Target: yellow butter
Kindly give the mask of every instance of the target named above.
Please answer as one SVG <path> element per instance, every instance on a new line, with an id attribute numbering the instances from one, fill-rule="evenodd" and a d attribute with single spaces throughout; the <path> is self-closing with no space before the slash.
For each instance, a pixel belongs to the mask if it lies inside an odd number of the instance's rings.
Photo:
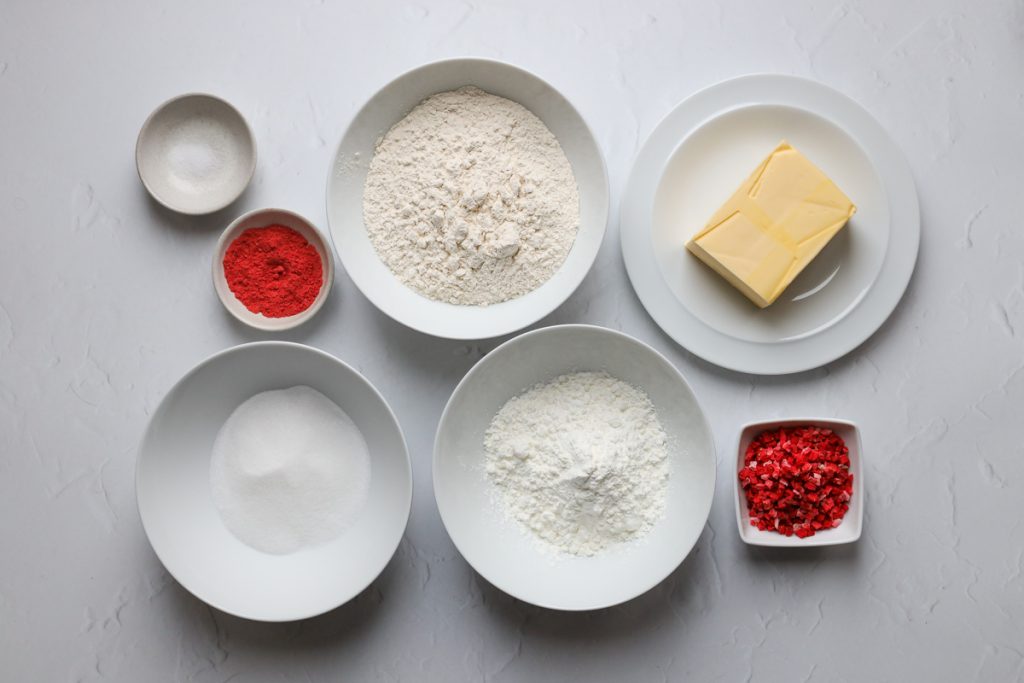
<path id="1" fill-rule="evenodd" d="M 843 227 L 856 210 L 851 200 L 817 167 L 786 141 L 782 141 L 742 184 L 729 200 L 717 211 L 705 227 L 687 243 L 687 249 L 728 281 L 761 308 L 770 305 Z"/>

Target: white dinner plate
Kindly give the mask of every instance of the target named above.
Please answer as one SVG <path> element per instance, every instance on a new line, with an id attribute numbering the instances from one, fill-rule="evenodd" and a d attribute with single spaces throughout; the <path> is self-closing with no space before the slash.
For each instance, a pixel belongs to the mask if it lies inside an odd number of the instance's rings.
<path id="1" fill-rule="evenodd" d="M 900 300 L 915 266 L 920 234 L 918 199 L 908 163 L 880 125 L 857 102 L 815 81 L 784 75 L 750 75 L 726 81 L 700 91 L 677 106 L 655 129 L 635 160 L 621 208 L 621 238 L 624 261 L 631 281 L 644 307 L 665 332 L 688 350 L 714 364 L 737 371 L 770 375 L 804 371 L 831 362 L 858 346 L 879 328 Z M 685 244 L 782 138 L 790 142 L 835 181 L 857 206 L 856 215 L 772 306 L 760 310 L 712 270 L 686 251 Z"/>
<path id="2" fill-rule="evenodd" d="M 356 115 L 343 136 L 333 162 L 327 183 L 327 214 L 332 239 L 347 274 L 366 297 L 386 315 L 420 332 L 451 339 L 480 339 L 512 333 L 537 321 L 562 304 L 580 284 L 594 262 L 606 229 L 609 201 L 608 182 L 603 159 L 593 136 L 579 112 L 555 88 L 533 74 L 511 65 L 487 59 L 461 58 L 429 63 L 397 77 L 373 96 Z M 580 203 L 580 223 L 574 244 L 564 262 L 546 283 L 518 298 L 488 306 L 456 305 L 427 298 L 403 284 L 381 260 L 368 236 L 363 219 L 363 189 L 377 141 L 420 102 L 433 95 L 469 85 L 517 102 L 537 116 L 556 137 L 570 163 L 578 187 Z"/>

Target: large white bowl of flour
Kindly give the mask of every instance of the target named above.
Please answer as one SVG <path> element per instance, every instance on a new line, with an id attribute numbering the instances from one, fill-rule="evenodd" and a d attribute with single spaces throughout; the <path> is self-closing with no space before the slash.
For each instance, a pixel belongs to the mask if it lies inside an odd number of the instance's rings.
<path id="1" fill-rule="evenodd" d="M 611 606 L 631 599 L 654 587 L 676 569 L 694 546 L 707 520 L 715 487 L 716 461 L 711 431 L 691 388 L 676 368 L 652 348 L 620 332 L 588 325 L 561 325 L 525 333 L 496 348 L 472 368 L 453 393 L 442 416 L 436 436 L 433 465 L 434 492 L 442 520 L 459 552 L 479 574 L 503 591 L 529 603 L 561 610 L 590 610 Z M 562 440 L 577 461 L 589 461 L 587 450 L 614 450 L 578 431 L 580 409 L 592 410 L 594 434 L 611 436 L 636 449 L 637 472 L 611 471 L 590 465 L 574 476 L 606 476 L 605 483 L 586 482 L 587 489 L 615 492 L 622 500 L 604 497 L 594 515 L 614 516 L 621 504 L 631 505 L 642 533 L 622 542 L 596 543 L 593 534 L 582 536 L 577 544 L 566 536 L 572 527 L 556 517 L 568 508 L 532 511 L 508 504 L 506 480 L 494 478 L 490 448 L 494 436 L 515 436 L 509 424 L 524 419 L 548 440 Z M 601 421 L 619 422 L 637 399 L 616 385 L 629 385 L 652 406 L 665 437 L 668 479 L 659 492 L 652 478 L 662 474 L 661 465 L 652 466 L 650 456 L 660 448 L 644 420 L 637 421 L 642 432 L 629 437 L 620 430 L 606 430 Z M 566 409 L 544 393 L 578 373 L 587 373 L 561 399 L 576 406 Z M 543 448 L 532 435 L 511 446 L 516 456 L 534 459 Z M 519 491 L 549 505 L 553 498 L 539 490 L 546 486 L 543 465 L 534 469 L 533 491 Z M 575 424 L 545 424 L 545 416 L 536 414 L 546 400 L 555 419 L 576 414 Z M 651 510 L 639 508 L 629 497 L 638 493 L 649 498 Z M 561 472 L 550 470 L 550 478 L 566 484 Z M 513 397 L 522 402 L 515 411 L 506 408 Z M 622 487 L 611 480 L 616 477 L 633 480 Z M 499 411 L 510 413 L 504 420 L 494 420 Z M 536 529 L 522 523 L 524 512 Z"/>
<path id="2" fill-rule="evenodd" d="M 594 137 L 577 110 L 554 87 L 522 69 L 496 61 L 465 58 L 434 62 L 401 75 L 375 94 L 356 115 L 341 140 L 327 180 L 327 211 L 332 239 L 345 270 L 365 296 L 386 315 L 420 332 L 451 339 L 479 339 L 507 334 L 530 325 L 557 308 L 578 287 L 594 262 L 607 225 L 609 194 L 606 169 Z M 389 132 L 424 101 L 441 93 L 451 93 L 468 87 L 521 105 L 553 135 L 563 159 L 546 158 L 521 144 L 518 151 L 530 158 L 510 154 L 509 182 L 481 183 L 472 166 L 480 156 L 468 155 L 448 121 L 445 142 L 433 139 L 387 145 L 390 170 L 383 173 L 373 160 L 382 140 L 390 144 Z M 424 189 L 405 178 L 389 184 L 386 172 L 402 173 L 406 156 L 414 164 L 437 163 L 439 189 L 448 193 L 437 216 L 431 215 L 429 200 L 409 200 Z M 533 233 L 512 228 L 537 218 L 524 212 L 561 213 L 557 220 L 579 223 L 567 241 L 556 224 Z M 448 254 L 435 246 L 447 239 L 453 285 L 476 278 L 475 286 L 463 291 L 437 276 L 437 263 Z M 420 247 L 405 234 L 421 225 L 423 238 L 436 241 L 429 256 L 410 258 Z M 494 224 L 485 226 L 462 222 L 482 198 Z M 448 174 L 467 187 L 453 187 L 444 177 L 445 165 L 465 165 L 466 173 Z M 506 212 L 499 199 L 507 195 L 532 196 L 536 204 L 517 202 Z M 566 188 L 558 165 L 568 161 L 576 188 Z M 509 127 L 514 137 L 531 127 L 522 116 Z M 478 239 L 486 242 L 475 247 L 485 262 L 481 266 L 472 250 L 468 259 L 464 248 Z M 559 181 L 541 192 L 530 178 Z M 459 94 L 440 106 L 458 107 Z M 579 206 L 559 207 L 558 202 L 577 201 Z M 364 215 L 364 193 L 371 199 Z M 469 147 L 480 142 L 467 135 Z M 491 271 L 489 287 L 482 274 Z M 465 197 L 452 205 L 451 196 Z M 418 265 L 420 274 L 408 275 Z M 421 169 L 421 180 L 430 170 Z"/>
<path id="3" fill-rule="evenodd" d="M 358 372 L 329 354 L 310 347 L 289 342 L 269 341 L 240 345 L 221 352 L 198 364 L 171 389 L 154 413 L 139 449 L 136 474 L 137 500 L 143 527 L 158 557 L 179 583 L 199 598 L 224 612 L 261 621 L 288 621 L 315 616 L 343 604 L 363 591 L 387 565 L 401 540 L 410 513 L 412 489 L 410 460 L 400 426 L 381 394 Z M 298 549 L 277 547 L 271 534 L 269 552 L 258 550 L 231 530 L 218 508 L 216 481 L 211 481 L 211 462 L 218 433 L 240 405 L 265 392 L 295 387 L 306 386 L 323 395 L 319 400 L 333 402 L 361 432 L 370 470 L 350 473 L 368 486 L 343 528 L 330 529 L 324 540 Z"/>

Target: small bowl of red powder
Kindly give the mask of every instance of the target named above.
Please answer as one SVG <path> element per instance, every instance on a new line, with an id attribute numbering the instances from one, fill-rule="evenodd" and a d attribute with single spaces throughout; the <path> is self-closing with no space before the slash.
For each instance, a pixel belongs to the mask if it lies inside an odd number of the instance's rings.
<path id="1" fill-rule="evenodd" d="M 735 477 L 737 522 L 741 539 L 749 545 L 788 547 L 822 546 L 849 543 L 860 539 L 863 521 L 863 487 L 861 442 L 858 429 L 853 422 L 831 419 L 810 418 L 749 423 L 742 428 L 737 449 L 737 472 Z"/>
<path id="2" fill-rule="evenodd" d="M 225 308 L 237 319 L 253 327 L 267 331 L 279 331 L 292 328 L 312 318 L 325 302 L 333 281 L 334 268 L 329 245 L 318 230 L 302 216 L 282 209 L 260 209 L 245 214 L 231 223 L 220 237 L 213 262 L 213 282 L 218 295 Z"/>

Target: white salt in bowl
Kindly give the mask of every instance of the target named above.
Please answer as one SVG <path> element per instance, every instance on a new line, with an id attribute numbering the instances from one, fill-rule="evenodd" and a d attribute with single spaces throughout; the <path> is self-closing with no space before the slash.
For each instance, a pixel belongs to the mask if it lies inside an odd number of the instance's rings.
<path id="1" fill-rule="evenodd" d="M 411 509 L 412 479 L 410 460 L 399 424 L 382 395 L 357 371 L 329 354 L 310 347 L 289 342 L 269 341 L 238 345 L 214 355 L 193 368 L 170 390 L 151 418 L 138 453 L 136 476 L 137 501 L 143 527 L 152 547 L 170 574 L 196 597 L 225 612 L 246 618 L 264 621 L 288 621 L 311 617 L 338 607 L 363 591 L 385 568 L 402 538 Z M 213 502 L 210 483 L 211 450 L 218 431 L 237 406 L 259 392 L 305 384 L 324 394 L 350 416 L 366 440 L 371 464 L 368 500 L 351 525 L 332 541 L 284 555 L 265 554 L 246 545 L 226 528 Z"/>
<path id="2" fill-rule="evenodd" d="M 240 196 L 252 178 L 256 165 L 256 146 L 253 134 L 241 113 L 229 103 L 213 95 L 193 93 L 175 97 L 159 106 L 145 121 L 138 136 L 136 148 L 136 163 L 139 176 L 146 189 L 157 202 L 174 211 L 194 215 L 211 213 L 227 206 Z"/>
<path id="3" fill-rule="evenodd" d="M 599 148 L 583 117 L 557 89 L 535 75 L 511 65 L 487 59 L 459 58 L 426 64 L 396 78 L 369 99 L 350 124 L 339 145 L 329 173 L 327 188 L 327 215 L 333 241 L 345 270 L 362 293 L 381 311 L 398 322 L 421 332 L 450 339 L 479 339 L 503 335 L 520 330 L 552 312 L 574 292 L 591 268 L 603 238 L 608 218 L 609 196 L 607 173 Z M 425 98 L 465 86 L 475 86 L 492 94 L 517 102 L 537 116 L 557 138 L 572 168 L 578 187 L 580 203 L 580 223 L 576 239 L 565 261 L 546 283 L 519 298 L 487 306 L 461 306 L 429 299 L 403 284 L 379 257 L 364 226 L 362 204 L 365 181 L 378 139 Z"/>
<path id="4" fill-rule="evenodd" d="M 494 586 L 519 599 L 543 607 L 565 610 L 593 610 L 625 602 L 653 588 L 679 566 L 697 541 L 709 515 L 716 480 L 716 459 L 711 431 L 695 395 L 682 375 L 670 362 L 651 347 L 621 332 L 588 325 L 561 325 L 528 332 L 501 345 L 477 363 L 455 389 L 442 415 L 435 440 L 433 470 L 435 498 L 445 527 L 465 560 Z M 588 557 L 553 553 L 516 522 L 505 519 L 484 468 L 484 434 L 491 420 L 505 402 L 534 385 L 576 371 L 604 371 L 643 390 L 648 395 L 669 438 L 670 472 L 664 517 L 646 536 Z"/>

